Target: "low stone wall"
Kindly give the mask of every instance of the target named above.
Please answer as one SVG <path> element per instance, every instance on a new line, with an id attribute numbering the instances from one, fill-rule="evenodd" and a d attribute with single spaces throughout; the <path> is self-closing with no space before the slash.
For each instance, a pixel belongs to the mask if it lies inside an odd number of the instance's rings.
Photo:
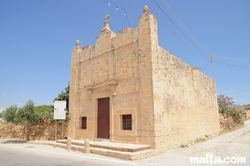
<path id="1" fill-rule="evenodd" d="M 64 125 L 57 122 L 55 126 L 55 122 L 54 121 L 52 122 L 45 122 L 39 125 L 35 125 L 29 126 L 28 133 L 30 141 L 31 140 L 52 140 L 66 138 L 67 136 L 67 123 L 65 124 Z M 26 139 L 27 129 L 25 125 L 16 125 L 11 123 L 7 123 L 5 120 L 0 118 L 0 138 L 7 139 Z M 56 132 L 56 136 L 55 138 L 55 134 Z"/>

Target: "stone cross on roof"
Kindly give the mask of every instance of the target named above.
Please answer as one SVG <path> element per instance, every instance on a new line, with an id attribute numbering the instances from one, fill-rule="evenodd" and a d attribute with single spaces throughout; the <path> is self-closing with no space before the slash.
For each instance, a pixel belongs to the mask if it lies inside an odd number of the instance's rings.
<path id="1" fill-rule="evenodd" d="M 108 18 L 110 17 L 107 13 L 104 18 L 105 22 L 108 22 Z"/>

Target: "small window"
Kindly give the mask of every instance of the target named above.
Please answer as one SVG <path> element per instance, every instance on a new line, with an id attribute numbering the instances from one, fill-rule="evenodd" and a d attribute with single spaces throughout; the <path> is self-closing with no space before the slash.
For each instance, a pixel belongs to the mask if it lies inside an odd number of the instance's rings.
<path id="1" fill-rule="evenodd" d="M 132 130 L 132 115 L 130 114 L 126 114 L 128 115 L 122 115 L 122 129 L 125 130 Z"/>
<path id="2" fill-rule="evenodd" d="M 87 117 L 82 117 L 81 120 L 82 118 L 82 122 L 81 129 L 87 129 Z"/>

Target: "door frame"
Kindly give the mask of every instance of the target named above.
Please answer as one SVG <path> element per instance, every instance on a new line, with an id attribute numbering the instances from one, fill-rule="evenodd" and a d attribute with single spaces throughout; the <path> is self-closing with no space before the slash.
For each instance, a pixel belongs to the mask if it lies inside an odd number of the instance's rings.
<path id="1" fill-rule="evenodd" d="M 101 98 L 110 98 L 110 123 L 110 139 L 108 140 L 113 141 L 114 139 L 114 132 L 113 128 L 114 124 L 113 104 L 114 96 L 112 96 L 111 91 L 105 87 L 106 88 L 102 87 L 104 88 L 97 89 L 92 91 L 91 96 L 91 98 L 92 104 L 90 109 L 94 112 L 92 112 L 93 117 L 92 124 L 93 125 L 92 132 L 92 139 L 98 139 L 97 134 L 97 127 L 98 105 L 98 99 Z"/>

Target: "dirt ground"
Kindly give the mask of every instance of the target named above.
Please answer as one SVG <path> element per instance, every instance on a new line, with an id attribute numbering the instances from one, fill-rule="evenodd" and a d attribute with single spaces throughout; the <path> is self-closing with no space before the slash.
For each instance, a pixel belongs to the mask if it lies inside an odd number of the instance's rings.
<path id="1" fill-rule="evenodd" d="M 216 166 L 214 165 L 223 166 L 229 166 L 242 165 L 246 166 L 250 165 L 250 120 L 246 121 L 245 122 L 244 126 L 238 129 L 231 132 L 225 133 L 216 137 L 207 140 L 203 142 L 197 143 L 194 144 L 185 148 L 172 149 L 161 155 L 154 157 L 138 162 L 138 164 L 149 165 L 176 165 L 180 166 L 193 165 L 209 165 Z M 196 164 L 190 163 L 190 157 L 206 157 L 207 154 L 208 157 L 212 156 L 212 162 L 216 162 L 214 157 L 220 157 L 221 159 L 225 159 L 225 157 L 229 157 L 229 160 L 226 159 L 226 161 L 231 163 L 211 163 L 209 157 L 205 164 L 199 163 L 201 164 Z M 245 157 L 247 163 L 233 163 L 236 157 Z M 203 160 L 199 158 L 201 161 Z"/>

